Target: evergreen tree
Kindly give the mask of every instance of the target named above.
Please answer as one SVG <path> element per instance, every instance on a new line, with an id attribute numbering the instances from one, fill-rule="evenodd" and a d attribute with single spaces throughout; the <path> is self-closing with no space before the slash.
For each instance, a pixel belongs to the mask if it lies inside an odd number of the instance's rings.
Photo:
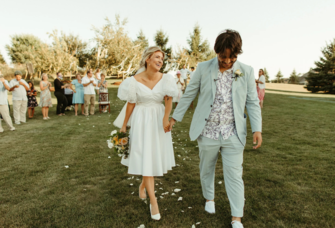
<path id="1" fill-rule="evenodd" d="M 195 62 L 192 64 L 195 65 L 199 62 L 202 62 L 208 60 L 212 57 L 212 52 L 210 48 L 208 40 L 202 40 L 201 31 L 201 27 L 197 24 L 196 24 L 190 37 L 187 41 L 188 45 L 189 45 L 188 54 L 190 55 L 191 61 L 191 62 Z"/>
<path id="2" fill-rule="evenodd" d="M 267 83 L 269 83 L 270 82 L 269 77 L 268 70 L 267 72 L 266 68 L 264 68 L 264 74 L 266 82 Z"/>
<path id="3" fill-rule="evenodd" d="M 290 76 L 289 81 L 290 84 L 298 84 L 299 82 L 299 75 L 301 74 L 297 74 L 295 69 L 294 69 Z"/>
<path id="4" fill-rule="evenodd" d="M 0 52 L 0 64 L 6 64 L 6 62 L 2 54 Z"/>
<path id="5" fill-rule="evenodd" d="M 162 71 L 164 70 L 167 62 L 167 60 L 171 58 L 172 50 L 172 48 L 171 47 L 167 47 L 167 44 L 169 40 L 168 35 L 161 29 L 157 31 L 155 36 L 154 38 L 156 45 L 160 47 L 165 54 L 166 59 L 165 59 L 162 67 L 161 70 Z"/>
<path id="6" fill-rule="evenodd" d="M 26 34 L 22 34 L 20 35 L 15 35 L 11 37 L 11 44 L 5 47 L 11 59 L 12 63 L 17 63 L 21 64 L 25 63 L 30 62 L 31 58 L 29 54 L 30 53 L 35 51 L 41 48 L 42 43 L 40 39 L 38 37 L 31 35 Z"/>
<path id="7" fill-rule="evenodd" d="M 306 79 L 308 81 L 308 85 L 305 88 L 310 91 L 314 93 L 317 92 L 322 91 L 326 93 L 335 94 L 335 38 L 333 42 L 332 42 L 328 45 L 322 50 L 323 57 L 320 57 L 320 61 L 316 62 L 315 63 L 316 67 L 311 71 L 309 73 Z"/>
<path id="8" fill-rule="evenodd" d="M 279 70 L 276 76 L 275 75 L 276 79 L 277 84 L 278 83 L 282 83 L 283 81 L 283 76 L 280 70 Z"/>
<path id="9" fill-rule="evenodd" d="M 142 50 L 147 49 L 145 48 L 149 47 L 149 43 L 147 38 L 146 38 L 142 29 L 141 29 L 138 35 L 136 40 L 134 42 L 135 46 L 136 45 L 140 44 Z"/>

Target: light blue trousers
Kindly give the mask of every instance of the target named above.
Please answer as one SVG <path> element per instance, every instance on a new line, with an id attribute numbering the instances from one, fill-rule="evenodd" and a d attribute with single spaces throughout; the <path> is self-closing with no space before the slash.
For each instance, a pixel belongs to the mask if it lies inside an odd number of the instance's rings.
<path id="1" fill-rule="evenodd" d="M 244 147 L 236 135 L 230 137 L 226 140 L 223 140 L 220 134 L 220 140 L 215 140 L 200 136 L 198 139 L 200 163 L 199 167 L 200 169 L 200 176 L 203 194 L 204 197 L 208 200 L 214 200 L 215 194 L 215 168 L 219 153 L 221 153 L 223 165 L 223 170 L 225 186 L 230 204 L 232 216 L 239 217 L 243 217 L 244 201 L 245 201 L 244 194 L 244 183 L 242 178 L 243 166 L 242 168 L 243 158 L 243 153 Z"/>

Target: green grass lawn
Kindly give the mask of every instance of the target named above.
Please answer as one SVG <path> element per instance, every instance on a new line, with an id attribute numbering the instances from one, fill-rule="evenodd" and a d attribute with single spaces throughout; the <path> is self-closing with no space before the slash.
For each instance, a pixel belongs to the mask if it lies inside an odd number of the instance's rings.
<path id="1" fill-rule="evenodd" d="M 56 116 L 54 106 L 50 111 L 50 120 L 46 121 L 42 120 L 41 109 L 37 108 L 35 117 L 26 124 L 16 125 L 16 132 L 11 132 L 4 126 L 5 132 L 0 135 L 0 227 L 137 227 L 143 224 L 147 227 L 190 227 L 197 222 L 202 222 L 195 227 L 230 227 L 230 209 L 224 186 L 218 182 L 223 180 L 221 157 L 217 163 L 216 176 L 216 215 L 210 215 L 205 212 L 199 177 L 199 161 L 197 143 L 189 140 L 188 133 L 193 111 L 188 111 L 182 123 L 176 125 L 173 134 L 177 167 L 162 178 L 156 178 L 157 196 L 163 220 L 157 222 L 150 220 L 149 205 L 138 198 L 138 187 L 141 177 L 130 178 L 125 167 L 120 164 L 120 159 L 112 150 L 107 148 L 106 138 L 114 128 L 112 124 L 124 103 L 116 98 L 117 89 L 110 89 L 110 96 L 112 101 L 111 114 L 99 114 L 86 118 L 80 115 L 76 117 L 73 112 L 68 112 L 66 116 L 60 117 Z M 334 103 L 317 100 L 295 99 L 284 95 L 266 94 L 263 112 L 263 146 L 256 151 L 252 149 L 251 129 L 248 122 L 249 133 L 244 155 L 244 178 L 246 194 L 245 214 L 243 221 L 245 227 L 334 227 L 335 221 L 335 144 L 334 136 L 335 130 Z M 174 196 L 170 195 L 176 187 L 183 190 Z M 164 192 L 169 192 L 162 200 L 159 196 Z M 183 197 L 183 201 L 177 202 L 179 196 Z"/>

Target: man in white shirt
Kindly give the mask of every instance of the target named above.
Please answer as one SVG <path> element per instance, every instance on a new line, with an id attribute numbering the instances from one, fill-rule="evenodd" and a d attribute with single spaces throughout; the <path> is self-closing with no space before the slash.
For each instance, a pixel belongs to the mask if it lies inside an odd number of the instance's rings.
<path id="1" fill-rule="evenodd" d="M 95 92 L 95 87 L 97 86 L 97 82 L 96 81 L 92 76 L 92 72 L 90 69 L 87 73 L 87 77 L 86 75 L 82 80 L 82 84 L 84 87 L 84 102 L 85 112 L 85 116 L 88 116 L 88 108 L 90 104 L 90 115 L 94 115 L 95 107 L 95 101 L 96 97 Z"/>
<path id="2" fill-rule="evenodd" d="M 191 67 L 190 80 L 191 80 L 194 73 L 195 69 L 194 67 Z"/>
<path id="3" fill-rule="evenodd" d="M 263 69 L 260 69 L 259 72 L 259 79 L 257 80 L 255 80 L 257 84 L 257 89 L 260 107 L 263 108 L 263 104 L 265 93 L 265 86 L 266 80 L 265 78 Z"/>
<path id="4" fill-rule="evenodd" d="M 13 111 L 14 116 L 15 124 L 26 123 L 27 102 L 27 91 L 29 90 L 29 86 L 26 81 L 22 79 L 22 75 L 21 71 L 15 71 L 14 76 L 16 77 L 9 82 L 10 90 L 11 92 L 12 90 Z"/>
<path id="5" fill-rule="evenodd" d="M 15 130 L 15 128 L 13 126 L 11 118 L 9 114 L 8 101 L 8 97 L 7 90 L 10 90 L 10 88 L 7 80 L 4 79 L 3 75 L 0 75 L 0 114 L 2 115 L 3 119 L 7 124 L 10 128 L 11 131 Z M 0 133 L 4 131 L 2 127 L 1 120 L 0 118 Z"/>
<path id="6" fill-rule="evenodd" d="M 180 70 L 181 74 L 181 76 L 184 80 L 185 84 L 184 82 L 185 86 L 186 89 L 187 85 L 188 74 L 191 74 L 192 72 L 190 70 L 186 69 L 186 65 L 183 65 L 183 69 Z"/>

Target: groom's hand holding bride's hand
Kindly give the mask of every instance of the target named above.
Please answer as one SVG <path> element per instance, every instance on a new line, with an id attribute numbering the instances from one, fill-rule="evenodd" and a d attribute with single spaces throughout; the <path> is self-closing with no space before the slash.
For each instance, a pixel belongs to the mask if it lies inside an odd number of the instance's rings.
<path id="1" fill-rule="evenodd" d="M 163 125 L 165 133 L 169 132 L 170 130 L 171 132 L 170 127 L 170 123 L 167 117 L 167 120 L 165 117 L 163 120 Z"/>
<path id="2" fill-rule="evenodd" d="M 170 122 L 170 126 L 169 131 L 172 131 L 173 126 L 175 125 L 176 121 L 175 119 L 171 118 Z"/>
<path id="3" fill-rule="evenodd" d="M 257 149 L 257 148 L 261 147 L 262 141 L 262 136 L 261 132 L 254 132 L 253 137 L 253 145 L 254 143 L 253 149 Z M 257 145 L 255 145 L 256 143 L 257 141 Z"/>

